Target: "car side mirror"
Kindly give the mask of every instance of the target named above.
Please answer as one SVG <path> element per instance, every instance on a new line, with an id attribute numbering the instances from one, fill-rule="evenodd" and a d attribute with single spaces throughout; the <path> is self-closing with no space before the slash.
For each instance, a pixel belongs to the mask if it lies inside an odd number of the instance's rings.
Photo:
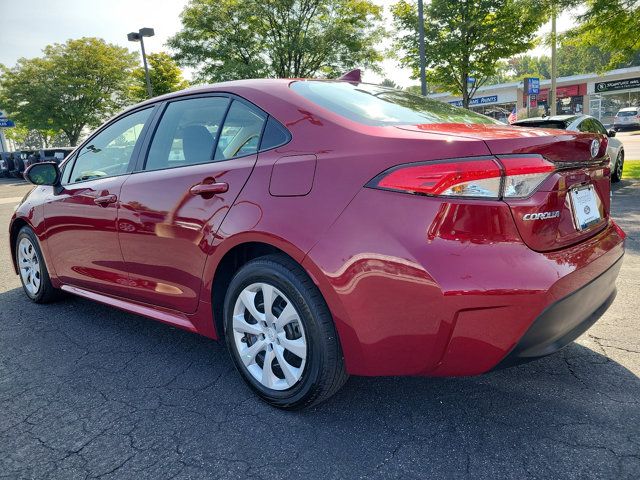
<path id="1" fill-rule="evenodd" d="M 35 185 L 49 185 L 54 186 L 59 184 L 60 176 L 60 171 L 56 162 L 43 162 L 41 163 L 36 163 L 28 167 L 24 174 L 24 178 L 31 183 Z"/>
<path id="2" fill-rule="evenodd" d="M 616 135 L 616 131 L 614 129 L 610 129 L 607 133 L 607 136 L 610 137 L 615 137 Z"/>

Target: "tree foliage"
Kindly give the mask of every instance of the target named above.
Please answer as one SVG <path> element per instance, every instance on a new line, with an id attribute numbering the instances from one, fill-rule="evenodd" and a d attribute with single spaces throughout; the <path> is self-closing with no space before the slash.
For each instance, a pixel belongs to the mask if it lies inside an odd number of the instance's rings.
<path id="1" fill-rule="evenodd" d="M 50 130 L 30 130 L 25 127 L 17 126 L 5 130 L 5 137 L 15 143 L 17 149 L 22 150 L 35 150 L 43 148 L 68 146 L 68 140 L 65 134 L 60 131 Z"/>
<path id="2" fill-rule="evenodd" d="M 43 57 L 29 59 L 21 58 L 13 68 L 2 70 L 0 81 L 0 103 L 18 123 L 30 130 L 45 130 L 64 131 L 71 145 L 76 144 L 84 128 L 93 128 L 98 126 L 109 116 L 113 114 L 127 103 L 132 71 L 137 62 L 137 57 L 126 49 L 95 38 L 82 38 L 45 47 Z"/>
<path id="3" fill-rule="evenodd" d="M 165 52 L 147 54 L 150 82 L 152 87 L 153 95 L 158 96 L 180 90 L 188 87 L 189 83 L 183 78 L 182 72 L 175 61 Z M 143 67 L 138 67 L 133 71 L 134 83 L 131 89 L 132 98 L 138 101 L 142 101 L 148 98 L 146 84 L 145 72 Z"/>
<path id="4" fill-rule="evenodd" d="M 425 8 L 425 44 L 428 81 L 462 95 L 463 105 L 467 107 L 476 90 L 497 73 L 499 61 L 528 50 L 534 46 L 536 32 L 547 16 L 544 4 L 523 0 L 432 0 Z M 417 8 L 414 1 L 402 0 L 391 8 L 397 31 L 393 47 L 400 52 L 399 58 L 402 65 L 413 69 L 413 78 L 418 78 L 419 72 Z"/>
<path id="5" fill-rule="evenodd" d="M 578 18 L 580 23 L 577 27 L 568 32 L 567 37 L 568 42 L 576 46 L 595 47 L 604 52 L 608 52 L 608 61 L 602 64 L 598 71 L 632 65 L 637 60 L 640 49 L 640 0 L 586 0 L 587 10 L 585 14 Z"/>
<path id="6" fill-rule="evenodd" d="M 191 0 L 181 14 L 183 28 L 167 44 L 176 51 L 175 58 L 181 65 L 198 68 L 197 81 L 220 81 L 245 78 L 276 77 L 311 77 L 319 74 L 333 76 L 358 67 L 372 67 L 382 57 L 374 47 L 383 33 L 381 26 L 382 8 L 369 0 Z"/>

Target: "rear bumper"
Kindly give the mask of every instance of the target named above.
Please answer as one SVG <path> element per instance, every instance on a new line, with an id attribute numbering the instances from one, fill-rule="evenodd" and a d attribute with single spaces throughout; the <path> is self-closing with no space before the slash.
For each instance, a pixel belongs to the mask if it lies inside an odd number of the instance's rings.
<path id="1" fill-rule="evenodd" d="M 595 323 L 604 313 L 615 299 L 616 293 L 615 281 L 620 270 L 623 259 L 621 257 L 617 262 L 600 275 L 576 291 L 546 308 L 535 320 L 511 352 L 497 365 L 498 369 L 522 363 L 551 354 L 556 352 L 577 338 Z"/>

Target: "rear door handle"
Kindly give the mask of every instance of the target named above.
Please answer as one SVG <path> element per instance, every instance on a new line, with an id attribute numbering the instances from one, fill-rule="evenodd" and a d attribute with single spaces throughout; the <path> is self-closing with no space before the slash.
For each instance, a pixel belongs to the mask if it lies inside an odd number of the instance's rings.
<path id="1" fill-rule="evenodd" d="M 108 194 L 110 195 L 106 195 L 98 197 L 94 199 L 94 203 L 98 205 L 103 207 L 107 207 L 109 204 L 114 203 L 117 201 L 117 196 L 114 194 Z"/>
<path id="2" fill-rule="evenodd" d="M 207 195 L 224 193 L 228 191 L 229 187 L 228 183 L 222 182 L 215 182 L 217 183 L 204 184 L 206 183 L 197 184 L 190 188 L 190 193 L 193 195 Z"/>

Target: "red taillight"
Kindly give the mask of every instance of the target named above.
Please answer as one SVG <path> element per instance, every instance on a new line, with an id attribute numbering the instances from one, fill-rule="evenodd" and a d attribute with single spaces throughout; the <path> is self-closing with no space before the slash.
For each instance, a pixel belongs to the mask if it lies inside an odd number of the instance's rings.
<path id="1" fill-rule="evenodd" d="M 438 162 L 431 162 L 403 165 L 384 172 L 370 182 L 368 186 L 409 193 L 450 197 L 472 197 L 498 199 L 503 197 L 520 198 L 529 196 L 555 169 L 554 165 L 538 155 L 502 156 L 496 159 L 484 157 Z"/>
<path id="2" fill-rule="evenodd" d="M 481 159 L 440 162 L 433 162 L 401 166 L 384 173 L 374 185 L 381 188 L 412 193 L 440 196 L 460 196 L 491 197 L 498 198 L 499 194 L 501 172 L 498 165 L 494 160 L 486 158 Z"/>

